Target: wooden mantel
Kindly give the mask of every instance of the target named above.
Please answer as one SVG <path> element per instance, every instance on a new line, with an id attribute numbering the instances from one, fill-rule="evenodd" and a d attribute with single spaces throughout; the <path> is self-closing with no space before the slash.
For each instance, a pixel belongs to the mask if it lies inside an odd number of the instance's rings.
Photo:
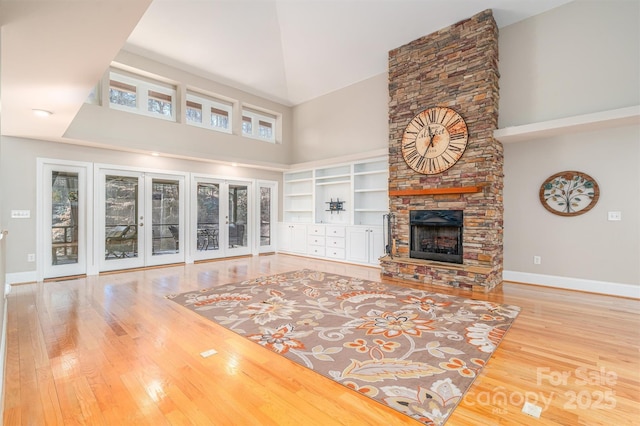
<path id="1" fill-rule="evenodd" d="M 389 190 L 389 196 L 407 196 L 430 195 L 462 194 L 463 193 L 475 193 L 483 191 L 481 186 L 467 186 L 465 187 L 435 188 L 418 189 L 396 190 Z"/>

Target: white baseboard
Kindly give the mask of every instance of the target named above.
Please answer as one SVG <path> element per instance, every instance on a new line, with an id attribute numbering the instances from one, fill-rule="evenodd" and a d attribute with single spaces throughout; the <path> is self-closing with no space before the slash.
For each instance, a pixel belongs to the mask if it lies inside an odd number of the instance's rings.
<path id="1" fill-rule="evenodd" d="M 640 285 L 626 284 L 565 277 L 537 274 L 504 270 L 503 273 L 503 280 L 544 286 L 572 290 L 616 296 L 640 299 Z"/>
<path id="2" fill-rule="evenodd" d="M 6 284 L 15 284 L 22 283 L 37 282 L 37 275 L 36 271 L 26 271 L 28 272 L 8 273 L 5 276 Z"/>

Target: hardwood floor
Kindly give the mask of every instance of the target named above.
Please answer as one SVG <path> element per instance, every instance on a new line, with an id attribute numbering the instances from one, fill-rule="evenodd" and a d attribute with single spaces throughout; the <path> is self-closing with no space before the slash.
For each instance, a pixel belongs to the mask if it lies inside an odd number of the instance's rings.
<path id="1" fill-rule="evenodd" d="M 413 420 L 260 347 L 164 298 L 167 294 L 185 292 L 269 274 L 308 268 L 380 281 L 378 269 L 284 255 L 270 255 L 53 282 L 14 286 L 8 300 L 7 349 L 5 380 L 4 425 L 386 425 L 420 425 Z M 538 424 L 543 425 L 640 425 L 640 301 L 510 283 L 505 283 L 494 292 L 472 297 L 521 306 L 522 311 L 505 338 L 446 425 Z M 543 408 L 539 421 L 521 412 L 525 398 Z M 469 292 L 436 287 L 433 291 L 471 297 Z M 199 353 L 214 348 L 218 354 L 204 359 Z"/>

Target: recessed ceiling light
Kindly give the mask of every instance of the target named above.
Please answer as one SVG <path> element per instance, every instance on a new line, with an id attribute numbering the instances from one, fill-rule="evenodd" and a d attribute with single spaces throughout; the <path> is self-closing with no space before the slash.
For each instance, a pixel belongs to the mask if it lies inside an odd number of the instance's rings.
<path id="1" fill-rule="evenodd" d="M 52 115 L 53 114 L 51 111 L 40 109 L 32 109 L 33 114 L 39 117 L 48 117 Z"/>
<path id="2" fill-rule="evenodd" d="M 154 156 L 160 156 L 160 153 L 158 152 L 151 152 L 151 155 Z"/>
<path id="3" fill-rule="evenodd" d="M 236 167 L 239 165 L 235 162 L 232 162 L 231 165 L 232 167 Z"/>

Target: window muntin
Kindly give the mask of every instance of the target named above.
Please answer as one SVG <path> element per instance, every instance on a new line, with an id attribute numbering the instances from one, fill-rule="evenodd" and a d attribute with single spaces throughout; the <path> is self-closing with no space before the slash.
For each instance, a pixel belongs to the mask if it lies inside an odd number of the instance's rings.
<path id="1" fill-rule="evenodd" d="M 187 92 L 186 99 L 187 108 L 186 109 L 186 122 L 187 124 L 214 130 L 226 133 L 232 133 L 232 104 L 223 100 L 208 97 L 205 95 L 196 94 L 192 92 Z"/>
<path id="2" fill-rule="evenodd" d="M 176 88 L 172 86 L 164 85 L 163 83 L 147 80 L 142 77 L 138 78 L 120 73 L 111 71 L 109 81 L 109 97 L 110 107 L 112 108 L 165 119 L 175 121 Z"/>
<path id="3" fill-rule="evenodd" d="M 242 132 L 243 136 L 275 143 L 276 121 L 276 116 L 265 112 L 261 112 L 251 109 L 243 108 L 242 115 Z"/>

